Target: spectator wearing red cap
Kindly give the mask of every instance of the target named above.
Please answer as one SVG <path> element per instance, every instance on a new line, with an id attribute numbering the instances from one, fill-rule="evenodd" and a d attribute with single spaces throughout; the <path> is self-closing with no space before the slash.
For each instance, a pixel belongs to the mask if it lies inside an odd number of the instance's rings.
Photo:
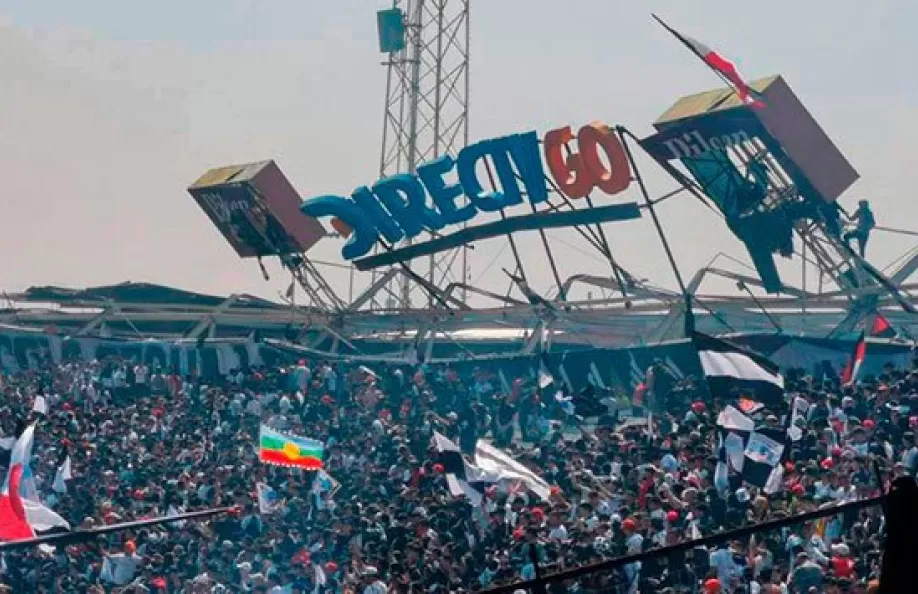
<path id="1" fill-rule="evenodd" d="M 873 406 L 877 396 L 869 385 L 843 393 L 855 402 L 847 422 L 832 426 L 827 415 L 808 415 L 801 425 L 802 440 L 788 445 L 785 488 L 768 495 L 748 483 L 725 500 L 710 489 L 717 447 L 716 410 L 696 415 L 691 408 L 702 399 L 686 382 L 684 399 L 670 411 L 655 412 L 652 426 L 596 431 L 598 440 L 532 435 L 533 443 L 520 443 L 513 402 L 503 405 L 498 382 L 492 378 L 492 394 L 475 388 L 475 437 L 493 438 L 493 420 L 498 413 L 514 428 L 506 446 L 511 456 L 553 485 L 546 500 L 513 484 L 486 485 L 480 507 L 451 493 L 429 446 L 433 430 L 455 439 L 454 405 L 477 380 L 432 366 L 417 370 L 418 384 L 379 368 L 374 407 L 366 408 L 360 394 L 370 386 L 355 373 L 358 365 L 342 364 L 342 380 L 336 393 L 315 376 L 302 398 L 290 390 L 290 368 L 262 366 L 213 381 L 206 396 L 213 406 L 199 407 L 182 392 L 163 397 L 67 411 L 65 395 L 37 432 L 33 470 L 48 484 L 56 469 L 62 444 L 70 441 L 74 478 L 53 508 L 75 525 L 89 527 L 217 505 L 245 504 L 246 512 L 199 525 L 193 523 L 131 534 L 142 561 L 135 576 L 149 586 L 154 576 L 163 576 L 171 593 L 188 587 L 246 591 L 268 585 L 332 594 L 368 566 L 379 568 L 373 583 L 439 585 L 440 592 L 511 582 L 529 574 L 518 551 L 533 541 L 549 566 L 573 567 L 631 551 L 635 552 L 756 522 L 813 510 L 828 502 L 874 493 L 871 455 L 889 466 L 906 458 L 914 442 L 896 415 L 905 390 L 891 396 L 891 406 Z M 856 555 L 830 555 L 853 561 L 871 579 L 867 555 L 877 554 L 878 512 L 866 511 L 853 526 L 840 521 L 797 535 L 772 534 L 766 541 L 769 564 L 760 576 L 787 575 L 797 548 L 828 554 L 831 543 L 844 541 Z M 290 432 L 326 442 L 325 471 L 340 483 L 333 494 L 313 494 L 311 476 L 258 464 L 254 448 L 260 423 L 276 416 L 286 397 Z M 69 559 L 50 572 L 37 557 L 9 554 L 22 577 L 2 576 L 0 582 L 17 579 L 13 592 L 51 591 L 60 577 L 63 591 L 82 592 L 100 577 L 100 557 L 90 547 L 70 546 L 57 551 Z M 662 573 L 654 563 L 634 564 L 627 569 L 641 592 L 700 587 L 708 575 L 708 553 L 696 551 L 697 569 Z M 5 374 L 6 400 L 0 404 L 1 435 L 12 436 L 16 417 L 31 410 L 35 374 Z M 271 485 L 285 502 L 283 512 L 259 514 L 252 495 L 256 480 Z M 787 384 L 812 402 L 835 405 L 839 399 L 789 379 Z M 308 567 L 323 568 L 328 582 L 317 590 Z M 844 572 L 847 562 L 825 559 L 817 564 Z M 55 366 L 44 373 L 67 381 L 68 370 Z M 518 403 L 530 396 L 531 387 L 517 383 Z M 309 566 L 294 561 L 302 550 L 311 552 Z M 750 588 L 750 576 L 737 576 L 737 588 Z M 373 431 L 375 421 L 385 418 L 385 432 Z M 783 412 L 765 408 L 755 420 Z M 588 575 L 577 583 L 585 590 L 593 585 Z M 184 388 L 191 390 L 198 380 L 189 377 Z M 151 382 L 163 374 L 151 368 Z"/>
<path id="2" fill-rule="evenodd" d="M 117 586 L 123 586 L 133 581 L 135 576 L 140 568 L 143 559 L 137 553 L 136 543 L 132 540 L 127 540 L 124 544 L 124 551 L 121 553 L 107 554 L 104 559 L 100 574 L 101 580 Z"/>
<path id="3" fill-rule="evenodd" d="M 626 537 L 626 554 L 633 555 L 642 552 L 644 543 L 644 537 L 637 530 L 637 522 L 632 518 L 627 518 L 622 521 L 621 527 L 623 533 Z M 640 575 L 642 564 L 640 561 L 628 564 L 623 568 L 628 586 L 628 594 L 635 594 L 639 593 Z"/>

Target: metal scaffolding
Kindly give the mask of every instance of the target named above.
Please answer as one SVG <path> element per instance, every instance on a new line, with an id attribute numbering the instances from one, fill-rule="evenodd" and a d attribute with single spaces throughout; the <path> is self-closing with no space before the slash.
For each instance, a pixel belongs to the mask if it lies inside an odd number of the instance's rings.
<path id="1" fill-rule="evenodd" d="M 405 18 L 406 42 L 404 49 L 390 54 L 384 64 L 388 70 L 385 99 L 380 167 L 380 178 L 404 172 L 413 173 L 418 164 L 448 154 L 454 155 L 468 143 L 469 83 L 469 0 L 395 0 L 394 7 L 402 10 Z M 468 279 L 468 247 L 465 246 L 427 257 L 426 265 L 406 262 L 434 287 L 443 287 L 455 282 L 462 283 Z M 374 297 L 370 307 L 377 309 L 410 309 L 416 293 L 424 288 L 408 275 L 395 276 L 380 295 L 386 295 L 386 302 L 381 303 Z M 432 307 L 437 304 L 433 296 L 428 293 L 426 305 Z M 373 273 L 373 284 L 384 271 Z M 461 301 L 465 300 L 465 293 L 458 296 Z"/>

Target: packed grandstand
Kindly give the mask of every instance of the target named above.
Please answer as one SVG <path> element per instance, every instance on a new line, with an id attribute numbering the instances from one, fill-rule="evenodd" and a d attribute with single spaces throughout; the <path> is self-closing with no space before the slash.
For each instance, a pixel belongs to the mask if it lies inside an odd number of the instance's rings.
<path id="1" fill-rule="evenodd" d="M 4 371 L 0 422 L 8 447 L 31 426 L 35 443 L 29 464 L 38 499 L 76 530 L 211 507 L 238 506 L 238 512 L 207 521 L 157 525 L 65 545 L 5 552 L 2 582 L 8 591 L 338 593 L 471 592 L 535 577 L 535 571 L 552 572 L 875 495 L 892 477 L 915 472 L 918 458 L 914 432 L 918 422 L 918 371 L 891 367 L 842 387 L 837 377 L 815 377 L 790 370 L 784 396 L 773 407 L 753 405 L 735 393 L 711 399 L 703 377 L 672 378 L 661 366 L 633 393 L 595 389 L 560 398 L 550 376 L 513 380 L 508 392 L 494 375 L 479 370 L 464 376 L 443 365 L 368 366 L 304 359 L 286 365 L 256 366 L 209 378 L 179 375 L 166 368 L 115 357 L 90 361 L 44 359 L 33 370 Z M 866 592 L 878 577 L 883 516 L 877 508 L 848 513 L 555 584 L 552 592 Z M 759 483 L 730 462 L 723 476 L 723 439 L 744 429 L 740 417 L 753 423 L 752 433 L 798 428 L 799 434 L 783 439 L 779 485 Z M 259 436 L 266 427 L 283 435 L 308 437 L 323 445 L 320 470 L 261 463 Z M 507 457 L 506 467 L 486 467 L 481 446 Z M 465 468 L 454 465 L 458 452 Z"/>

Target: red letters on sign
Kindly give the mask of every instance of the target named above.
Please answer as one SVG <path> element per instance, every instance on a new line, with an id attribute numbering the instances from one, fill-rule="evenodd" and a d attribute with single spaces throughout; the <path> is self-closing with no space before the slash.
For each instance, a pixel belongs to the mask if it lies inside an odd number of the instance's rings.
<path id="1" fill-rule="evenodd" d="M 345 238 L 349 238 L 353 230 L 350 226 L 339 218 L 335 217 L 331 221 L 331 225 L 335 230 L 338 234 Z"/>
<path id="2" fill-rule="evenodd" d="M 569 125 L 546 133 L 543 141 L 546 162 L 553 179 L 563 193 L 573 199 L 586 197 L 595 187 L 612 196 L 623 191 L 630 185 L 631 177 L 626 154 L 619 137 L 605 124 L 594 122 L 581 128 L 576 136 L 579 152 L 573 152 L 565 158 L 564 147 L 575 138 Z M 607 168 L 600 157 L 600 147 L 604 152 L 612 169 Z"/>
<path id="3" fill-rule="evenodd" d="M 572 153 L 565 158 L 563 147 L 574 138 L 570 125 L 565 127 L 550 131 L 546 133 L 543 142 L 546 162 L 553 179 L 563 193 L 572 198 L 581 198 L 586 196 L 594 186 L 593 181 L 589 176 L 580 155 L 576 153 Z"/>

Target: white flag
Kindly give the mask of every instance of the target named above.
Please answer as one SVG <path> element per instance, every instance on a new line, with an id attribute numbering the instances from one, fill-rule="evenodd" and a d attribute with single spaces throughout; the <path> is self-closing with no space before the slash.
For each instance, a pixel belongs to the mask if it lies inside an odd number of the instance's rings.
<path id="1" fill-rule="evenodd" d="M 745 445 L 741 436 L 733 432 L 729 433 L 724 441 L 724 446 L 726 450 L 727 461 L 730 469 L 737 472 L 741 472 L 743 468 L 745 459 Z"/>
<path id="2" fill-rule="evenodd" d="M 46 400 L 43 395 L 37 395 L 34 402 L 32 411 L 43 415 L 48 415 L 48 408 Z"/>
<path id="3" fill-rule="evenodd" d="M 799 396 L 794 398 L 792 405 L 791 417 L 791 421 L 787 431 L 788 437 L 793 441 L 799 441 L 803 435 L 803 430 L 806 426 L 806 419 L 810 406 L 807 400 Z"/>
<path id="4" fill-rule="evenodd" d="M 772 495 L 780 491 L 783 487 L 784 469 L 781 464 L 777 464 L 772 470 L 763 489 L 766 494 Z"/>
<path id="5" fill-rule="evenodd" d="M 66 481 L 71 480 L 72 478 L 71 457 L 68 455 L 62 464 L 57 470 L 52 486 L 53 490 L 58 493 L 67 493 L 67 488 Z"/>
<path id="6" fill-rule="evenodd" d="M 540 477 L 502 451 L 481 440 L 476 444 L 475 457 L 476 466 L 482 471 L 498 476 L 502 480 L 519 480 L 531 491 L 547 502 L 550 497 L 550 485 Z"/>
<path id="7" fill-rule="evenodd" d="M 27 521 L 34 531 L 39 532 L 43 532 L 58 529 L 70 531 L 70 525 L 65 519 L 49 508 L 39 502 L 26 499 L 22 499 Z"/>

